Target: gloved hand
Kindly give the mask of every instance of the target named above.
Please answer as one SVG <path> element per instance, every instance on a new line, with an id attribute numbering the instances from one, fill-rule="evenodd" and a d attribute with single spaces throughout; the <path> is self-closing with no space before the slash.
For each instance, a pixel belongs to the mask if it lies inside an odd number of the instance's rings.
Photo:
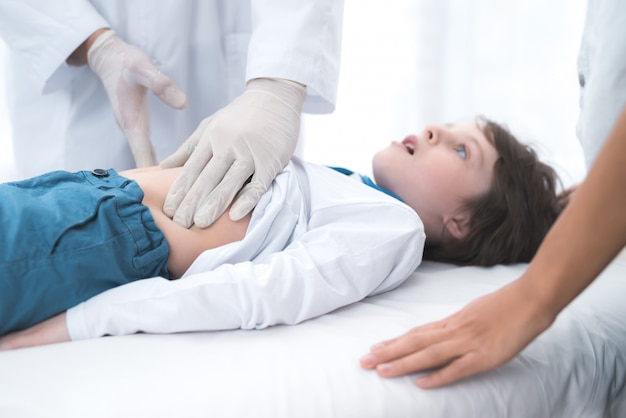
<path id="1" fill-rule="evenodd" d="M 107 30 L 96 39 L 87 52 L 88 65 L 101 80 L 112 106 L 116 121 L 126 136 L 133 156 L 137 166 L 142 167 L 156 164 L 155 152 L 150 139 L 150 114 L 147 99 L 147 92 L 149 88 L 164 102 L 174 108 L 181 109 L 185 107 L 187 102 L 186 95 L 166 76 L 155 67 L 148 55 L 139 49 L 126 43 L 111 30 Z"/>
<path id="2" fill-rule="evenodd" d="M 193 224 L 202 228 L 208 226 L 226 210 L 238 192 L 237 198 L 229 212 L 231 219 L 239 220 L 252 210 L 278 173 L 287 163 L 294 153 L 299 134 L 302 108 L 306 95 L 306 86 L 287 80 L 261 78 L 249 81 L 245 92 L 228 105 L 201 122 L 196 130 L 175 153 L 164 160 L 160 165 L 165 168 L 184 166 L 183 170 L 172 186 L 165 201 L 163 211 L 178 223 L 188 228 Z"/>

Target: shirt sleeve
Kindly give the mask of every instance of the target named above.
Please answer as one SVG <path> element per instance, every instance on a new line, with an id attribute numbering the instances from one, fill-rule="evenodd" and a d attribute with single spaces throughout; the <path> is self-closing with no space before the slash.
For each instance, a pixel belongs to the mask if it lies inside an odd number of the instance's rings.
<path id="1" fill-rule="evenodd" d="M 139 332 L 158 333 L 264 328 L 276 324 L 295 324 L 360 300 L 367 296 L 395 288 L 407 278 L 421 262 L 425 236 L 421 220 L 405 205 L 362 204 L 327 208 L 312 215 L 309 230 L 282 251 L 270 255 L 262 262 L 246 262 L 222 265 L 213 270 L 185 277 L 176 281 L 157 278 L 142 280 L 107 291 L 69 310 L 67 316 L 68 330 L 73 340 L 97 337 L 105 335 L 121 335 Z"/>
<path id="2" fill-rule="evenodd" d="M 307 86 L 307 99 L 302 110 L 309 113 L 331 113 L 335 107 L 339 74 L 341 46 L 341 40 L 344 0 L 253 0 L 251 5 L 252 33 L 249 48 L 246 80 L 263 77 L 283 78 L 299 82 Z"/>
<path id="3" fill-rule="evenodd" d="M 580 113 L 577 126 L 577 133 L 583 149 L 587 168 L 590 168 L 613 128 L 626 103 L 626 37 L 625 33 L 626 23 L 626 3 L 622 0 L 593 0 L 589 2 L 586 22 L 578 58 L 578 70 L 581 87 L 580 94 Z"/>
<path id="4" fill-rule="evenodd" d="M 45 92 L 54 90 L 72 75 L 74 69 L 68 66 L 65 61 L 74 50 L 96 30 L 109 25 L 87 0 L 67 0 L 63 2 L 53 1 L 27 0 L 1 0 L 0 5 L 0 33 L 11 50 L 32 69 L 32 75 L 40 90 Z"/>

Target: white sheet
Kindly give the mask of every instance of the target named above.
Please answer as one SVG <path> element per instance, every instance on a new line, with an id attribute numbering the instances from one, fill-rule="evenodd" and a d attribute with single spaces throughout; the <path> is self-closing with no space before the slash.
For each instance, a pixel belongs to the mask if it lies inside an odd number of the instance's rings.
<path id="1" fill-rule="evenodd" d="M 358 360 L 371 344 L 403 332 L 415 325 L 431 321 L 452 313 L 477 296 L 492 291 L 518 276 L 525 266 L 482 268 L 473 267 L 459 268 L 443 264 L 424 263 L 400 289 L 361 302 L 296 326 L 279 326 L 259 331 L 232 331 L 171 335 L 138 335 L 92 340 L 0 353 L 0 417 L 207 417 L 469 417 L 626 417 L 626 261 L 616 260 L 600 278 L 560 315 L 553 327 L 537 339 L 519 356 L 503 367 L 439 390 L 423 391 L 413 384 L 416 375 L 393 379 L 383 379 L 358 367 Z"/>

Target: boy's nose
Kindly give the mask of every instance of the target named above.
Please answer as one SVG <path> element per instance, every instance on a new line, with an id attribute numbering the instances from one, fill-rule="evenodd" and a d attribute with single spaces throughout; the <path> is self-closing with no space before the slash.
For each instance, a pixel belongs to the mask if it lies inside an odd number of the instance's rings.
<path id="1" fill-rule="evenodd" d="M 440 134 L 439 129 L 435 126 L 430 126 L 425 129 L 424 135 L 428 143 L 434 145 L 438 143 L 440 139 Z"/>

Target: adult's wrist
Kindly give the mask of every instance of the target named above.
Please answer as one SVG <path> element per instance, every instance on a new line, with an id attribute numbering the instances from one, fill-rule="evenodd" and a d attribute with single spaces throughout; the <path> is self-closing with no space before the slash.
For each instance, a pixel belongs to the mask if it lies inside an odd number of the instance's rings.
<path id="1" fill-rule="evenodd" d="M 247 81 L 247 90 L 259 90 L 273 94 L 278 97 L 283 101 L 291 108 L 299 114 L 302 110 L 303 104 L 307 96 L 306 86 L 300 83 L 286 79 L 272 78 L 257 78 Z"/>
<path id="2" fill-rule="evenodd" d="M 66 60 L 67 64 L 73 66 L 80 66 L 88 64 L 87 58 L 87 54 L 89 49 L 99 36 L 111 28 L 100 28 L 94 32 L 74 50 Z"/>
<path id="3" fill-rule="evenodd" d="M 509 285 L 510 286 L 516 287 L 515 291 L 522 295 L 532 319 L 533 324 L 537 327 L 540 332 L 550 327 L 564 306 L 557 295 L 553 293 L 553 288 L 549 282 L 549 279 L 542 281 L 536 274 L 530 265 L 519 279 Z"/>

